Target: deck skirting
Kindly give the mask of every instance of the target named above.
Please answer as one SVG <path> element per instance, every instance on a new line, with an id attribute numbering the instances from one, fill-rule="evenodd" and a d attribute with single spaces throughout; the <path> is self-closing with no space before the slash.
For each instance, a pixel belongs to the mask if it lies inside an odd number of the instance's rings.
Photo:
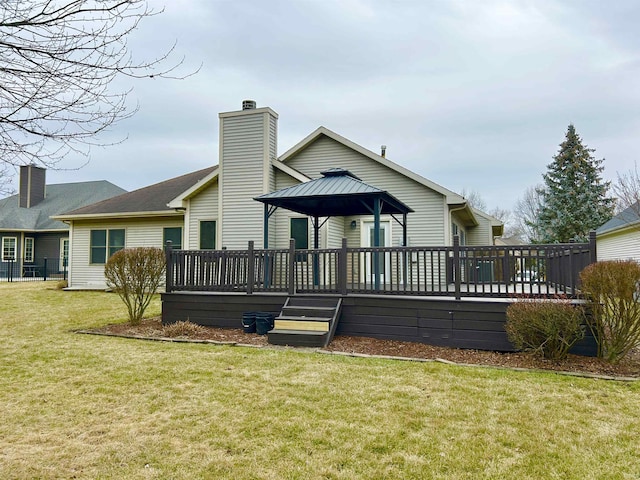
<path id="1" fill-rule="evenodd" d="M 335 335 L 362 336 L 383 339 L 417 342 L 438 346 L 508 352 L 514 350 L 505 333 L 506 310 L 510 302 L 504 299 L 468 299 L 456 300 L 451 298 L 356 295 L 343 296 L 342 311 Z M 162 320 L 164 324 L 187 320 L 205 326 L 228 328 L 241 328 L 242 312 L 255 311 L 279 313 L 287 298 L 286 294 L 269 293 L 248 295 L 239 293 L 172 292 L 162 294 Z M 596 347 L 593 337 L 587 332 L 587 337 L 573 347 L 572 353 L 584 355 L 595 355 Z"/>

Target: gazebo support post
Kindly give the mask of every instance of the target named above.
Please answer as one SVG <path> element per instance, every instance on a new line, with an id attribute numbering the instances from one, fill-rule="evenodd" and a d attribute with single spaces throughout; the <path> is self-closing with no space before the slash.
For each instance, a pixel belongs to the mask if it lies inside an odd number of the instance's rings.
<path id="1" fill-rule="evenodd" d="M 319 248 L 319 234 L 321 225 L 320 225 L 318 216 L 314 216 L 312 221 L 314 229 L 314 249 L 315 251 L 313 255 L 313 276 L 314 286 L 319 286 L 319 257 L 317 251 Z"/>
<path id="2" fill-rule="evenodd" d="M 265 203 L 264 206 L 263 234 L 263 245 L 265 252 L 269 247 L 269 220 L 271 215 L 277 210 L 277 206 L 270 208 L 269 204 Z M 263 258 L 264 264 L 264 270 L 265 274 L 264 277 L 265 287 L 270 285 L 270 278 L 269 259 L 268 254 L 266 251 Z"/>
<path id="3" fill-rule="evenodd" d="M 404 255 L 403 264 L 404 262 L 403 269 L 403 285 L 405 289 L 407 288 L 408 278 L 408 254 L 407 249 L 408 245 L 407 230 L 407 215 L 405 212 L 403 215 L 403 257 Z"/>
<path id="4" fill-rule="evenodd" d="M 380 198 L 375 198 L 374 203 L 374 249 L 375 247 L 373 258 L 374 266 L 373 264 L 374 282 L 374 286 L 376 290 L 380 290 L 380 265 L 379 261 L 380 257 L 380 252 L 377 250 L 380 246 L 380 221 L 381 203 Z"/>

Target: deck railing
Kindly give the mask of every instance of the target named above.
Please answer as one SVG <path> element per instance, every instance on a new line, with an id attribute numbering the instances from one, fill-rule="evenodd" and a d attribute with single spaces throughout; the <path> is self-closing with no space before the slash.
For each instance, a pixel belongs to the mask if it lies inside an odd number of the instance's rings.
<path id="1" fill-rule="evenodd" d="M 545 297 L 560 294 L 573 298 L 579 294 L 579 272 L 589 264 L 596 261 L 595 235 L 591 235 L 589 243 L 511 246 L 460 246 L 456 236 L 453 246 L 435 247 L 405 247 L 349 248 L 344 238 L 341 249 L 296 249 L 292 239 L 288 249 L 258 250 L 250 241 L 247 250 L 173 250 L 168 243 L 166 292 L 179 291 L 243 292 L 250 294 L 257 292 L 283 292 L 291 295 L 297 293 L 406 295 L 468 297 L 507 297 L 520 294 Z"/>

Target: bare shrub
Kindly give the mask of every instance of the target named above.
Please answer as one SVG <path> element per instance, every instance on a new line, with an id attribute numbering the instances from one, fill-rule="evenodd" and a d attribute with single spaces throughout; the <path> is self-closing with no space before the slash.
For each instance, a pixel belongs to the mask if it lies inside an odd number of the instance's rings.
<path id="1" fill-rule="evenodd" d="M 509 339 L 517 349 L 531 351 L 551 360 L 560 360 L 566 358 L 569 350 L 576 342 L 584 337 L 584 313 L 583 309 L 562 298 L 557 298 L 551 301 L 531 298 L 523 298 L 511 304 L 507 309 L 507 321 L 505 327 Z"/>
<path id="2" fill-rule="evenodd" d="M 164 278 L 165 268 L 165 255 L 162 249 L 149 247 L 139 247 L 119 250 L 109 258 L 105 267 L 106 284 L 116 292 L 127 306 L 130 322 L 133 326 L 139 323 L 154 294 L 156 293 Z"/>
<path id="3" fill-rule="evenodd" d="M 640 266 L 637 262 L 630 261 L 608 261 L 598 262 L 590 265 L 581 272 L 582 290 L 590 301 L 593 314 L 592 320 L 589 324 L 598 343 L 598 356 L 606 359 L 612 363 L 617 363 L 633 348 L 640 346 L 640 304 L 639 300 Z"/>
<path id="4" fill-rule="evenodd" d="M 188 321 L 180 321 L 170 324 L 163 326 L 163 335 L 170 338 L 179 337 L 197 337 L 203 335 L 207 331 L 206 327 L 201 326 L 191 322 L 187 320 Z"/>

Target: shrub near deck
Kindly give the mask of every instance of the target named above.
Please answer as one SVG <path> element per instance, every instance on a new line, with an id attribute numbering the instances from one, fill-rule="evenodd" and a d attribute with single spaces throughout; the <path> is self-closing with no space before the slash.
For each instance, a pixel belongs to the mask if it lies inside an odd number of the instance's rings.
<path id="1" fill-rule="evenodd" d="M 581 275 L 584 293 L 592 301 L 593 321 L 591 325 L 598 343 L 598 356 L 606 358 L 613 363 L 617 363 L 632 349 L 640 345 L 640 264 L 634 261 L 607 261 L 595 263 L 584 269 Z"/>
<path id="2" fill-rule="evenodd" d="M 314 355 L 297 351 L 154 342 L 73 334 L 71 330 L 127 321 L 127 310 L 115 293 L 50 291 L 44 283 L 0 285 L 0 332 L 3 342 L 0 352 L 0 479 L 62 478 L 141 479 L 157 478 L 310 479 L 431 478 L 435 479 L 530 478 L 634 478 L 640 470 L 636 441 L 640 432 L 640 385 L 636 384 L 487 369 L 453 367 L 448 365 Z M 150 316 L 159 314 L 157 296 L 149 308 Z M 26 312 L 25 304 L 38 315 Z"/>
<path id="3" fill-rule="evenodd" d="M 507 320 L 505 327 L 509 338 L 518 349 L 531 351 L 551 360 L 560 360 L 566 358 L 571 347 L 578 341 L 584 338 L 583 326 L 585 319 L 583 308 L 563 299 L 552 301 L 528 298 L 524 298 L 511 304 L 507 309 Z"/>

